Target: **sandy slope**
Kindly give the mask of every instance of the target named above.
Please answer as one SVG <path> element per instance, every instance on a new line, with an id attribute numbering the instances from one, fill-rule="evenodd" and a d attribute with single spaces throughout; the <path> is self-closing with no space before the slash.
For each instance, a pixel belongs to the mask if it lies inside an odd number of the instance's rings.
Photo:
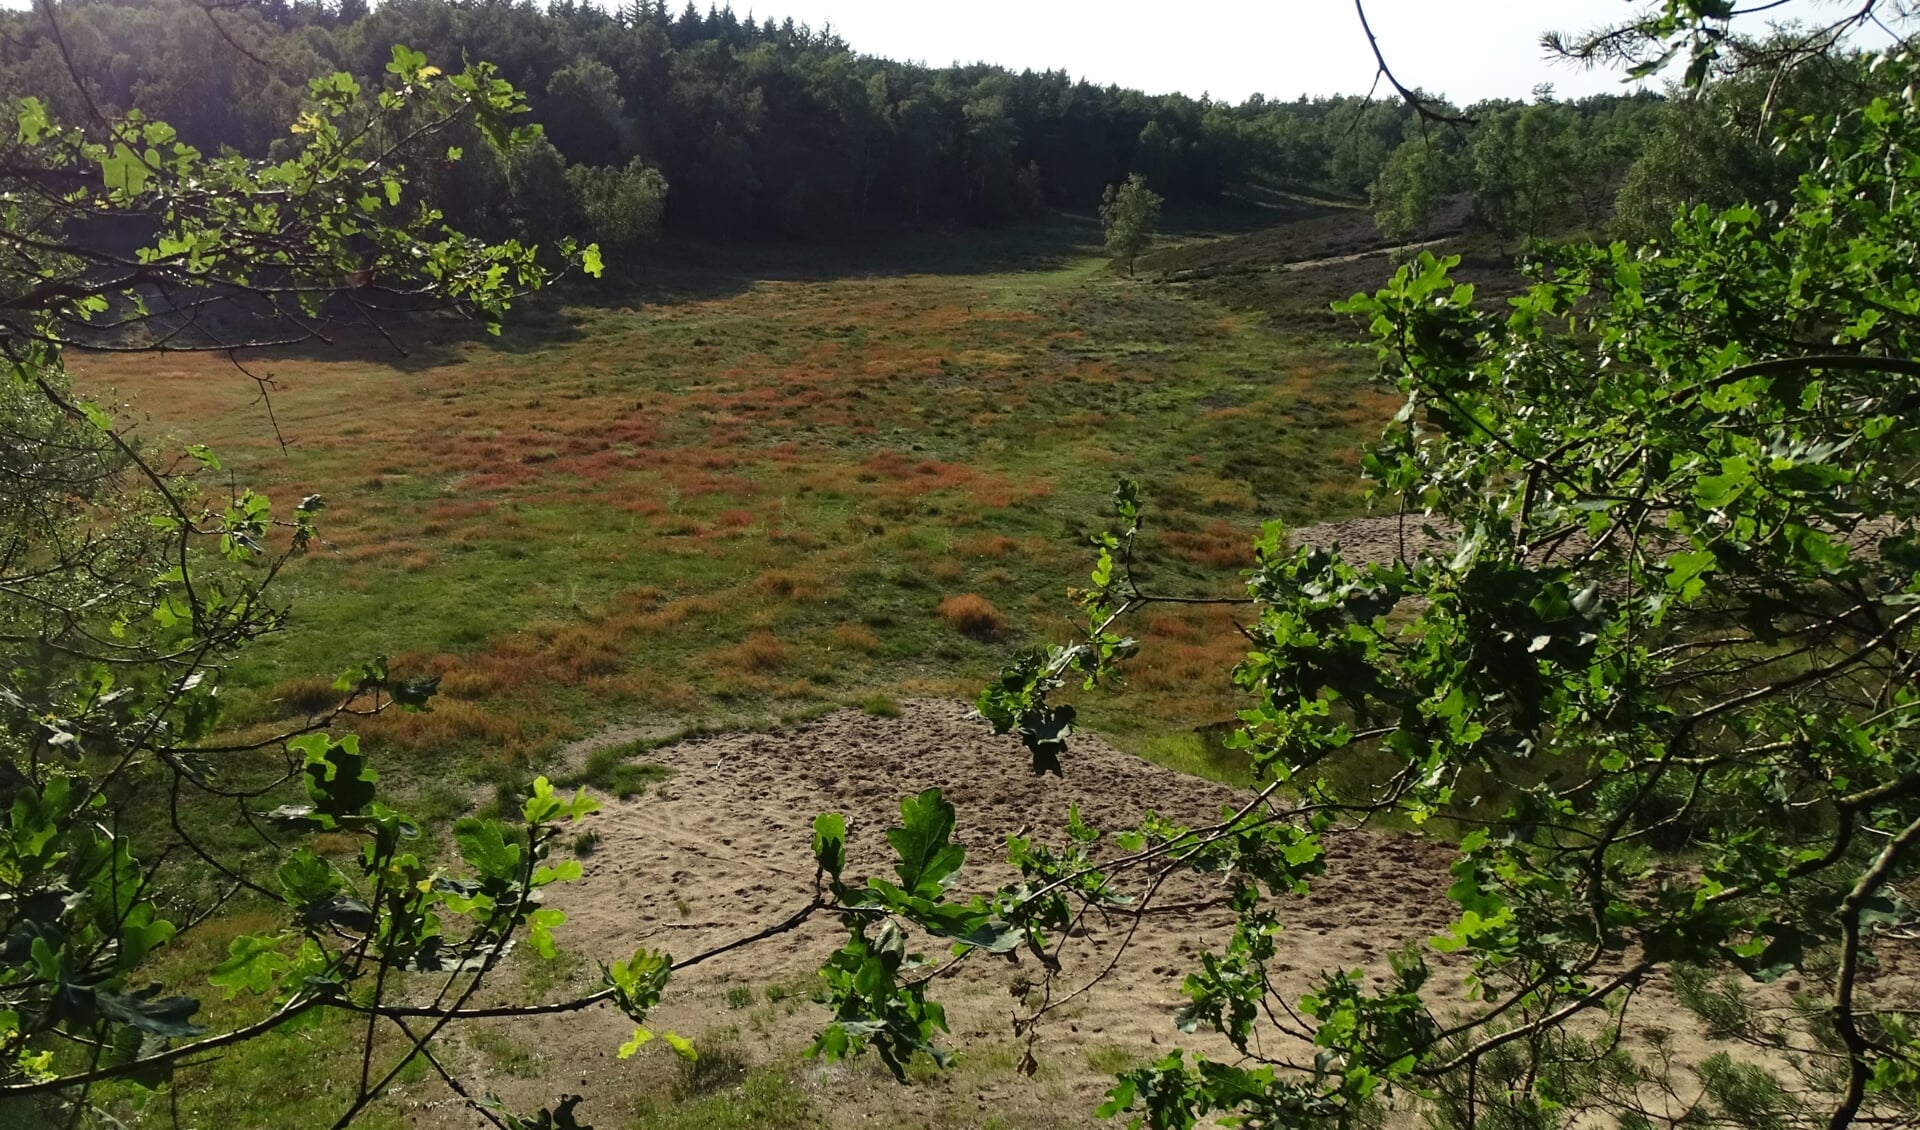
<path id="1" fill-rule="evenodd" d="M 726 735 L 681 742 L 650 755 L 675 773 L 657 792 L 609 806 L 591 819 L 602 844 L 585 859 L 585 877 L 554 897 L 570 916 L 562 939 L 570 950 L 608 961 L 643 944 L 685 958 L 784 919 L 811 894 L 810 822 L 816 812 L 832 806 L 848 816 L 853 874 L 886 867 L 885 833 L 901 797 L 935 785 L 954 803 L 969 859 L 961 885 L 983 889 L 1013 876 L 1001 859 L 1005 836 L 1025 828 L 1058 842 L 1070 803 L 1099 828 L 1128 827 L 1149 809 L 1187 823 L 1208 822 L 1247 794 L 1147 764 L 1089 737 L 1075 741 L 1064 778 L 1035 778 L 1017 740 L 996 737 L 959 702 L 916 701 L 895 720 L 844 710 L 781 733 Z M 1037 1046 L 1043 1073 L 1030 1081 L 1011 1070 L 1015 997 L 1039 975 L 1033 959 L 973 961 L 942 986 L 959 1049 L 1001 1070 L 967 1069 L 909 1089 L 877 1081 L 870 1069 L 805 1070 L 802 1077 L 837 1124 L 978 1125 L 988 1111 L 1017 1111 L 1017 1125 L 1086 1125 L 1108 1080 L 1088 1062 L 1088 1052 L 1154 1057 L 1171 1041 L 1209 1046 L 1174 1030 L 1180 981 L 1201 950 L 1225 942 L 1232 920 L 1209 887 L 1192 880 L 1161 892 L 1168 911 L 1147 915 L 1112 975 L 1048 1019 Z M 1310 897 L 1286 908 L 1285 972 L 1304 993 L 1310 973 L 1333 968 L 1380 967 L 1389 948 L 1433 934 L 1447 921 L 1445 845 L 1349 832 L 1329 839 L 1329 872 Z M 740 1041 L 750 1058 L 766 1062 L 803 1045 L 824 1014 L 815 1007 L 727 1011 L 726 990 L 803 983 L 837 942 L 839 926 L 828 918 L 677 974 L 658 1023 L 699 1037 L 751 1022 Z M 589 1094 L 601 1125 L 620 1125 L 636 1095 L 661 1089 L 673 1068 L 662 1053 L 647 1052 L 623 1064 L 611 1055 L 629 1029 L 623 1018 L 601 1008 L 512 1029 L 546 1067 L 535 1078 L 487 1077 L 487 1085 L 513 1101 L 544 1101 L 566 1089 Z M 1130 920 L 1091 921 L 1065 952 L 1061 993 L 1079 988 L 1108 963 Z M 439 1125 L 468 1125 L 458 1105 L 441 1100 L 418 1112 Z M 590 963 L 577 971 L 579 988 L 595 980 Z M 488 1076 L 488 1060 L 474 1052 L 468 1063 Z"/>

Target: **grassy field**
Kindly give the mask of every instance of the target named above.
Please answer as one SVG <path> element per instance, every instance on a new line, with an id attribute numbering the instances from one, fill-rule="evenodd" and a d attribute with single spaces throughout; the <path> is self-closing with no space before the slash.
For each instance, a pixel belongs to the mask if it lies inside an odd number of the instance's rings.
<path id="1" fill-rule="evenodd" d="M 916 694 L 968 694 L 1011 652 L 1062 633 L 1066 586 L 1085 576 L 1087 534 L 1100 525 L 1115 476 L 1140 476 L 1150 505 L 1152 581 L 1169 591 L 1227 591 L 1250 561 L 1250 534 L 1266 518 L 1313 522 L 1358 508 L 1357 448 L 1392 408 L 1365 380 L 1366 359 L 1340 343 L 1277 331 L 1265 317 L 1180 288 L 1117 278 L 1092 244 L 1097 229 L 1064 220 L 1030 231 L 932 239 L 917 260 L 911 249 L 823 268 L 797 251 L 768 267 L 723 256 L 520 308 L 498 341 L 451 322 L 412 326 L 403 356 L 381 341 L 246 359 L 250 372 L 273 378 L 272 423 L 253 383 L 221 356 L 74 355 L 79 384 L 125 402 L 151 441 L 209 443 L 233 481 L 267 489 L 283 507 L 311 492 L 327 497 L 326 549 L 297 566 L 283 592 L 296 612 L 292 628 L 236 669 L 238 721 L 262 723 L 323 705 L 334 673 L 373 654 L 391 654 L 397 673 L 441 675 L 444 694 L 432 713 L 377 719 L 364 729 L 381 746 L 483 779 L 539 762 L 564 742 L 608 724 L 746 723 Z M 1087 704 L 1094 723 L 1147 755 L 1204 768 L 1191 728 L 1230 716 L 1227 671 L 1241 650 L 1229 621 L 1218 613 L 1151 617 L 1132 696 Z"/>

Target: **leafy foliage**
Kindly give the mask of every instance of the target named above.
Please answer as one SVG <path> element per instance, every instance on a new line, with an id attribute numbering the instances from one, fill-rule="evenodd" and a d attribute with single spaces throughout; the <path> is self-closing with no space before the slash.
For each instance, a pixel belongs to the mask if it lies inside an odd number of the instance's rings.
<path id="1" fill-rule="evenodd" d="M 407 206 L 403 147 L 462 123 L 505 149 L 532 138 L 520 96 L 483 64 L 446 74 L 398 46 L 376 91 L 342 74 L 314 81 L 281 157 L 205 156 L 166 125 L 137 113 L 68 127 L 34 97 L 9 104 L 0 190 L 1 302 L 9 486 L 4 496 L 0 730 L 0 1103 L 38 1102 L 80 1118 L 95 1087 L 114 1079 L 159 1087 L 181 1060 L 340 1008 L 367 1016 L 369 1038 L 358 1096 L 340 1120 L 351 1120 L 397 1073 L 371 1063 L 374 1019 L 425 1018 L 409 1050 L 434 1038 L 520 937 L 547 956 L 562 913 L 538 905 L 541 888 L 579 875 L 579 864 L 543 862 L 560 828 L 594 809 L 590 798 L 562 799 L 541 779 L 511 826 L 494 820 L 460 828 L 461 867 L 434 865 L 415 851 L 418 828 L 381 802 L 379 779 L 354 738 L 323 729 L 344 715 L 429 708 L 436 682 L 392 676 L 383 659 L 343 665 L 337 705 L 295 730 L 243 742 L 221 737 L 220 673 L 236 654 L 286 623 L 269 590 L 278 574 L 317 540 L 318 496 L 278 512 L 267 497 L 235 486 L 225 500 L 202 493 L 197 477 L 222 470 L 217 455 L 198 446 L 174 456 L 138 444 L 114 412 L 73 392 L 58 363 L 67 342 L 217 348 L 319 337 L 384 301 L 452 303 L 495 325 L 516 295 L 553 277 L 532 246 L 484 243 L 448 229 L 434 209 Z M 282 929 L 237 937 L 207 977 L 214 988 L 267 1001 L 262 1018 L 216 1033 L 200 1021 L 197 998 L 141 980 L 148 956 L 236 896 L 281 907 Z M 359 850 L 342 863 L 301 845 L 277 851 L 266 824 L 348 838 Z M 255 856 L 209 840 L 205 814 L 218 807 L 258 833 Z M 395 1000 L 400 972 L 439 975 L 443 987 L 430 1004 Z M 562 262 L 598 271 L 598 249 L 561 244 Z M 244 311 L 237 323 L 203 316 L 216 303 Z"/>
<path id="2" fill-rule="evenodd" d="M 1235 937 L 1190 977 L 1184 1022 L 1218 1031 L 1245 1057 L 1228 1064 L 1180 1054 L 1122 1077 L 1106 1109 L 1154 1126 L 1186 1126 L 1223 1111 L 1266 1125 L 1335 1124 L 1393 1104 L 1425 1110 L 1442 1125 L 1575 1125 L 1596 1112 L 1634 1126 L 1708 1115 L 1734 1125 L 1788 1125 L 1816 1111 L 1830 1125 L 1913 1118 L 1911 988 L 1865 977 L 1914 918 L 1900 892 L 1919 870 L 1913 702 L 1915 481 L 1913 246 L 1919 227 L 1912 156 L 1920 142 L 1911 58 L 1882 58 L 1874 96 L 1840 117 L 1796 123 L 1781 145 L 1808 169 L 1779 215 L 1747 207 L 1687 212 L 1654 248 L 1565 246 L 1535 264 L 1536 283 L 1504 312 L 1489 312 L 1430 255 L 1346 308 L 1370 321 L 1385 376 L 1405 393 L 1405 409 L 1364 463 L 1378 490 L 1447 547 L 1367 566 L 1268 529 L 1249 580 L 1251 650 L 1234 675 L 1251 699 L 1237 740 L 1272 784 L 1181 862 L 1280 828 L 1291 835 L 1240 849 L 1239 866 L 1294 877 L 1332 821 L 1380 814 L 1462 830 L 1450 891 L 1458 918 L 1430 947 L 1465 961 L 1473 993 L 1462 999 L 1413 951 L 1397 956 L 1384 983 L 1336 970 L 1297 1003 L 1280 999 L 1267 974 L 1278 918 L 1259 898 L 1243 898 Z M 1711 1038 L 1740 1042 L 1690 1063 L 1663 1045 L 1635 1052 L 1613 1036 L 1645 1013 L 1643 991 L 1666 974 L 1683 983 Z M 1042 734 L 1067 664 L 1030 660 L 982 701 L 998 728 Z M 1121 613 L 1154 603 L 1102 553 L 1085 603 L 1098 614 L 1118 587 Z M 1104 616 L 1078 652 L 1093 679 L 1109 676 Z M 1756 1007 L 1789 973 L 1804 987 L 1794 1009 Z M 1259 1033 L 1297 1037 L 1309 1060 L 1265 1050 Z M 1119 496 L 1122 528 L 1138 536 L 1132 486 Z M 1283 784 L 1299 802 L 1262 811 Z M 1136 864 L 1125 856 L 1099 865 L 1109 877 Z M 1333 772 L 1356 759 L 1384 770 Z M 1029 741 L 1052 765 L 1058 745 Z"/>

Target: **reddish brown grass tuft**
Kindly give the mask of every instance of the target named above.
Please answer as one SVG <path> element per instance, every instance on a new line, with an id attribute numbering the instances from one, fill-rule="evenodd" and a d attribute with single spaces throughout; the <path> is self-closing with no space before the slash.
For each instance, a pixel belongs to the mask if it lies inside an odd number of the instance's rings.
<path id="1" fill-rule="evenodd" d="M 487 710 L 474 703 L 456 700 L 437 700 L 432 711 L 412 714 L 391 711 L 362 721 L 359 728 L 365 736 L 379 738 L 407 750 L 439 750 L 469 742 L 480 742 L 499 748 L 512 748 L 524 743 L 526 730 L 517 720 Z"/>
<path id="2" fill-rule="evenodd" d="M 270 697 L 280 703 L 284 713 L 312 715 L 331 711 L 340 704 L 344 696 L 334 688 L 332 680 L 321 677 L 290 680 L 275 687 Z"/>
<path id="3" fill-rule="evenodd" d="M 717 649 L 711 653 L 717 667 L 765 674 L 778 670 L 787 662 L 789 655 L 787 645 L 777 637 L 768 632 L 760 631 L 749 636 L 738 645 Z"/>
<path id="4" fill-rule="evenodd" d="M 761 574 L 752 584 L 758 591 L 792 601 L 817 602 L 828 594 L 829 586 L 825 578 L 818 573 L 806 570 L 774 569 Z"/>
<path id="5" fill-rule="evenodd" d="M 954 545 L 954 551 L 962 556 L 977 557 L 1003 558 L 1016 550 L 1020 544 L 1017 540 L 1009 536 L 988 534 L 970 537 L 957 541 Z"/>
<path id="6" fill-rule="evenodd" d="M 1229 569 L 1245 568 L 1253 564 L 1252 538 L 1243 530 L 1229 523 L 1215 520 L 1202 531 L 1172 531 L 1163 535 L 1167 546 L 1175 556 L 1194 563 L 1214 568 Z"/>
<path id="7" fill-rule="evenodd" d="M 939 605 L 939 615 L 954 629 L 973 638 L 985 640 L 995 638 L 1004 632 L 1006 625 L 1004 616 L 993 604 L 979 594 L 967 593 L 944 598 Z"/>
<path id="8" fill-rule="evenodd" d="M 841 625 L 834 630 L 833 637 L 836 646 L 868 654 L 876 652 L 883 646 L 880 638 L 867 628 L 857 625 Z"/>

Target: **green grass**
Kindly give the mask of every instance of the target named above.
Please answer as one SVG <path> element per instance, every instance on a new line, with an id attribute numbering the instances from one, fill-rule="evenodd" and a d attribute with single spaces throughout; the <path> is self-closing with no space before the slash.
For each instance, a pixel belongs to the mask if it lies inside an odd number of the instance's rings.
<path id="1" fill-rule="evenodd" d="M 1087 1049 L 1085 1056 L 1088 1066 L 1098 1074 L 1110 1076 L 1132 1070 L 1142 1065 L 1145 1061 L 1137 1052 L 1121 1046 L 1109 1044 Z"/>
<path id="2" fill-rule="evenodd" d="M 547 1071 L 547 1061 L 531 1047 L 503 1027 L 475 1023 L 464 1032 L 467 1043 L 480 1054 L 492 1072 L 523 1079 L 539 1078 Z"/>
<path id="3" fill-rule="evenodd" d="M 1104 733 L 1118 748 L 1168 768 L 1240 787 L 1247 787 L 1254 783 L 1250 758 L 1242 752 L 1226 748 L 1221 742 L 1226 728 L 1219 726 L 1172 732 L 1141 726 L 1125 716 L 1111 717 L 1107 710 L 1095 709 L 1089 724 Z"/>
<path id="4" fill-rule="evenodd" d="M 887 718 L 900 718 L 901 709 L 897 701 L 887 695 L 870 695 L 860 701 L 859 706 L 862 711 L 872 717 Z"/>
<path id="5" fill-rule="evenodd" d="M 811 1097 L 778 1069 L 748 1071 L 736 1086 L 680 1101 L 645 1101 L 632 1125 L 632 1130 L 807 1130 L 822 1125 L 824 1116 Z"/>
<path id="6" fill-rule="evenodd" d="M 643 794 L 649 786 L 657 784 L 671 776 L 671 770 L 659 765 L 626 763 L 613 765 L 605 774 L 589 778 L 589 782 L 621 799 L 628 799 Z"/>

